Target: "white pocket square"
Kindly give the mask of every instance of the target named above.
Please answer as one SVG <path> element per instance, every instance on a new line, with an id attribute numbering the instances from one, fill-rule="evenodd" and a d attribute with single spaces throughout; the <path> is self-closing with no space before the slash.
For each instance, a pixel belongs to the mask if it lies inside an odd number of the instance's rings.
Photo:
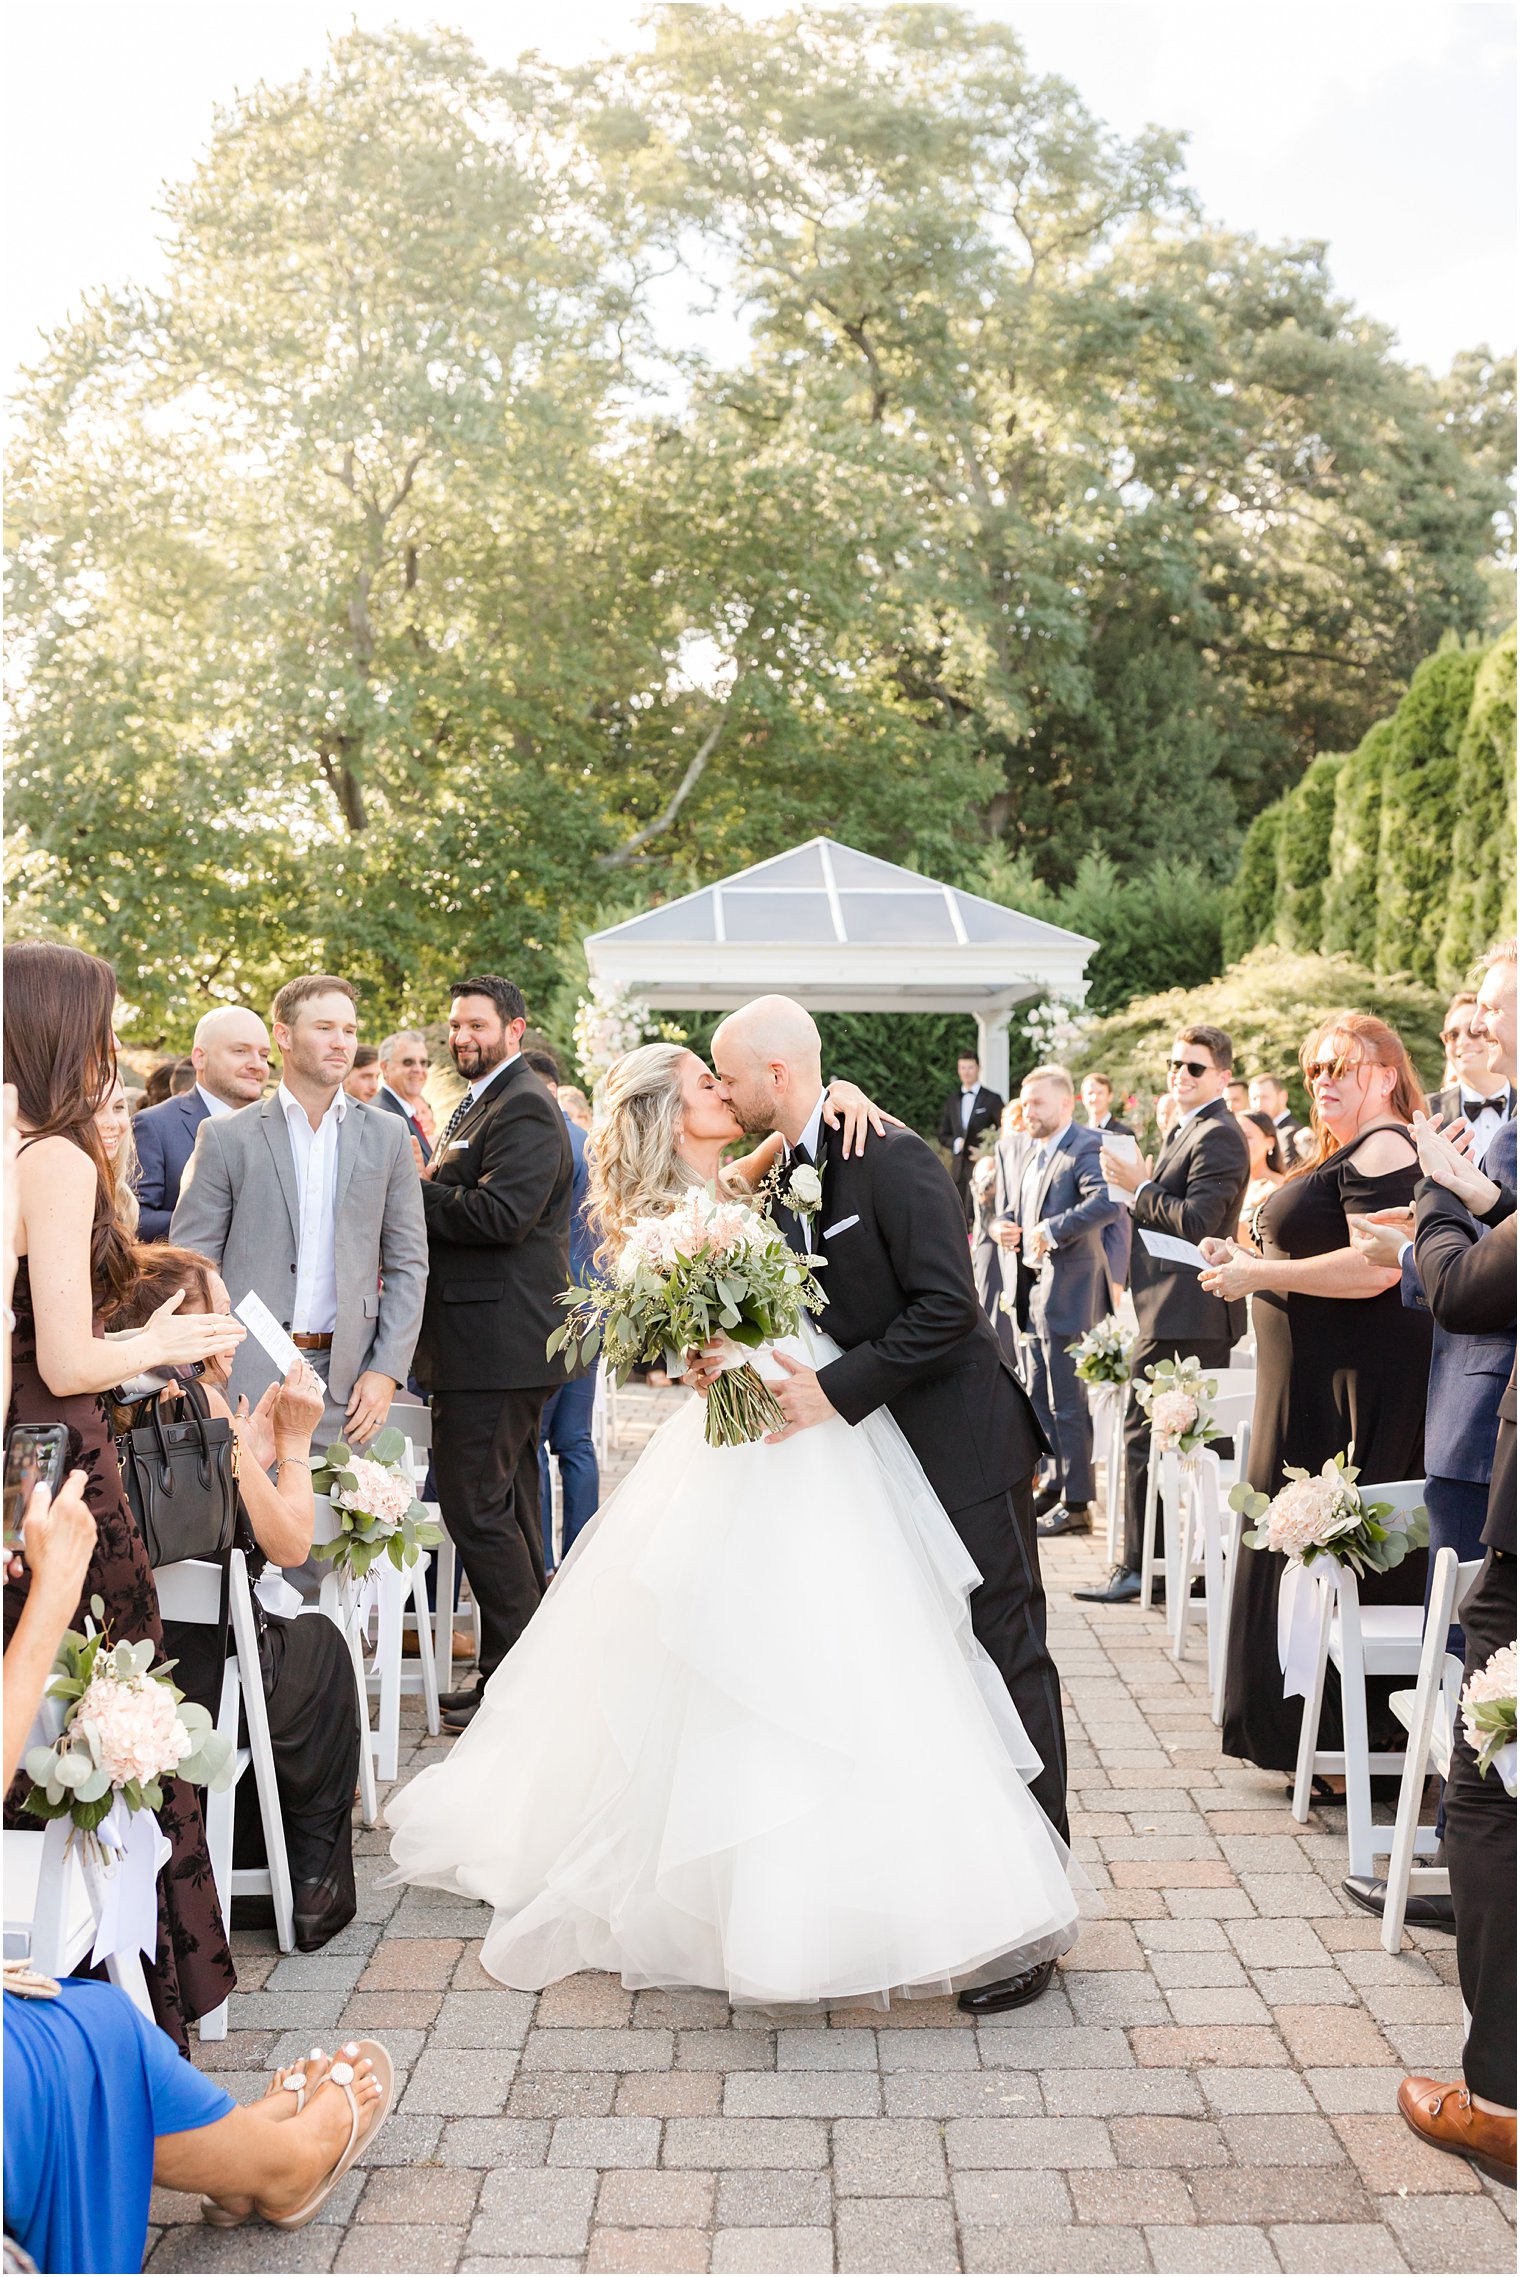
<path id="1" fill-rule="evenodd" d="M 822 1235 L 822 1239 L 828 1239 L 860 1223 L 859 1213 L 849 1216 L 824 1229 Z"/>
<path id="2" fill-rule="evenodd" d="M 472 1143 L 468 1139 L 460 1138 L 450 1142 L 448 1151 L 458 1151 L 467 1147 Z"/>

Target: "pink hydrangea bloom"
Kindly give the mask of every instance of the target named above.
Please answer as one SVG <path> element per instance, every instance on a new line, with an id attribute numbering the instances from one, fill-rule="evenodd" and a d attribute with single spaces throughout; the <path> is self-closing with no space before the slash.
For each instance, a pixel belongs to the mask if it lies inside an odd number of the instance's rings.
<path id="1" fill-rule="evenodd" d="M 1305 1549 L 1323 1547 L 1343 1530 L 1348 1515 L 1347 1490 L 1341 1479 L 1316 1476 L 1288 1483 L 1273 1500 L 1266 1515 L 1269 1544 L 1273 1549 L 1301 1558 Z"/>
<path id="2" fill-rule="evenodd" d="M 1469 1746 L 1479 1752 L 1490 1738 L 1465 1711 L 1486 1702 L 1515 1700 L 1517 1695 L 1517 1646 L 1512 1643 L 1498 1649 L 1483 1668 L 1474 1672 L 1464 1688 L 1461 1696 L 1464 1730 Z"/>
<path id="3" fill-rule="evenodd" d="M 1175 1448 L 1198 1421 L 1198 1406 L 1192 1395 L 1176 1390 L 1167 1390 L 1157 1394 L 1151 1404 L 1150 1417 L 1153 1433 L 1162 1448 Z"/>
<path id="4" fill-rule="evenodd" d="M 393 1527 L 400 1526 L 411 1506 L 414 1494 L 411 1484 L 385 1465 L 362 1457 L 351 1457 L 347 1467 L 356 1477 L 354 1489 L 339 1488 L 332 1498 L 336 1506 L 357 1512 Z"/>
<path id="5" fill-rule="evenodd" d="M 78 1703 L 76 1721 L 93 1724 L 100 1735 L 100 1761 L 115 1787 L 133 1780 L 146 1782 L 175 1769 L 193 1750 L 193 1743 L 178 1715 L 177 1705 L 167 1685 L 142 1676 L 124 1680 L 105 1670 L 95 1674 Z"/>

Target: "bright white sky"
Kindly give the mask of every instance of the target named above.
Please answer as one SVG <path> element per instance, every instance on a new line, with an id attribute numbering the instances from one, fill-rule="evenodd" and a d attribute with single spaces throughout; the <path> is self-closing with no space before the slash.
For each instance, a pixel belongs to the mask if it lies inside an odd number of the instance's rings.
<path id="1" fill-rule="evenodd" d="M 1326 238 L 1337 285 L 1367 313 L 1395 327 L 1405 356 L 1443 370 L 1461 347 L 1515 345 L 1515 6 L 1512 0 L 983 0 L 981 12 L 1011 20 L 1025 36 L 1033 64 L 1071 80 L 1093 111 L 1127 134 L 1152 121 L 1189 134 L 1189 175 L 1213 218 L 1267 239 Z M 632 41 L 640 8 L 614 0 L 406 0 L 14 0 L 2 13 L 8 96 L 0 177 L 8 220 L 0 311 L 0 374 L 5 384 L 34 353 L 39 329 L 62 321 L 87 286 L 153 280 L 161 273 L 155 210 L 160 182 L 183 176 L 205 142 L 214 107 L 260 79 L 282 81 L 319 62 L 328 33 L 361 24 L 446 22 L 466 32 L 494 62 L 536 45 L 555 60 L 575 61 Z M 775 0 L 735 0 L 747 18 L 781 12 Z"/>

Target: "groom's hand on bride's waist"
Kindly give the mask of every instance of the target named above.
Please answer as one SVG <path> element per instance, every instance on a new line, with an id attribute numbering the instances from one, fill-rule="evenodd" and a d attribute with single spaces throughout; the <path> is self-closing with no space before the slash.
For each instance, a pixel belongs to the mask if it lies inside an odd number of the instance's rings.
<path id="1" fill-rule="evenodd" d="M 821 1387 L 817 1371 L 778 1351 L 773 1356 L 778 1365 L 786 1371 L 786 1380 L 771 1387 L 786 1419 L 787 1429 L 767 1435 L 766 1444 L 779 1443 L 808 1427 L 828 1420 L 838 1413 Z"/>

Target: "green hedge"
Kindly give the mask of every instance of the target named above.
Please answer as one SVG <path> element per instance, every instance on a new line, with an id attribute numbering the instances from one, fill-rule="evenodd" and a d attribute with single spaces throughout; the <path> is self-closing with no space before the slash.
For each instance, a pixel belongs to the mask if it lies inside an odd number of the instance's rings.
<path id="1" fill-rule="evenodd" d="M 1232 963 L 1271 933 L 1276 899 L 1278 854 L 1284 808 L 1280 800 L 1259 813 L 1246 833 L 1235 878 L 1226 892 L 1222 928 L 1222 952 L 1226 963 Z"/>
<path id="2" fill-rule="evenodd" d="M 1053 887 L 1036 874 L 1031 856 L 1010 858 L 995 852 L 967 885 L 1005 906 L 1090 937 L 1099 943 L 1087 966 L 1088 1007 L 1103 1014 L 1161 986 L 1199 983 L 1220 969 L 1223 890 L 1192 860 L 1162 858 L 1123 872 L 1111 857 L 1097 852 L 1083 858 L 1069 887 Z"/>
<path id="3" fill-rule="evenodd" d="M 1371 957 L 1375 950 L 1379 884 L 1378 863 L 1383 767 L 1393 734 L 1393 720 L 1376 723 L 1338 773 L 1329 852 L 1329 871 L 1324 898 L 1325 925 L 1321 943 L 1323 953 Z"/>
<path id="4" fill-rule="evenodd" d="M 1286 949 L 1317 953 L 1322 945 L 1325 916 L 1324 905 L 1338 779 L 1346 760 L 1340 754 L 1321 754 L 1310 762 L 1297 786 L 1281 801 L 1281 822 L 1277 845 L 1274 940 Z"/>
<path id="5" fill-rule="evenodd" d="M 1220 1026 L 1232 1037 L 1236 1071 L 1245 1076 L 1274 1073 L 1288 1081 L 1296 1111 L 1306 1117 L 1307 1104 L 1296 1063 L 1301 1045 L 1318 1022 L 1337 1010 L 1352 1008 L 1385 1019 L 1399 1031 L 1427 1088 L 1438 1087 L 1444 1061 L 1438 1038 L 1445 997 L 1413 980 L 1381 978 L 1352 957 L 1297 953 L 1269 944 L 1257 948 L 1204 988 L 1171 990 L 1136 1000 L 1096 1025 L 1073 1060 L 1074 1073 L 1095 1067 L 1110 1075 L 1121 1095 L 1131 1092 L 1154 1095 L 1164 1087 L 1168 1049 L 1177 1029 L 1196 1022 Z"/>
<path id="6" fill-rule="evenodd" d="M 1379 971 L 1408 970 L 1417 978 L 1434 986 L 1457 819 L 1458 753 L 1464 739 L 1481 657 L 1476 649 L 1450 648 L 1419 665 L 1395 716 L 1383 772 L 1379 836 L 1378 915 L 1372 964 Z"/>
<path id="7" fill-rule="evenodd" d="M 1512 627 L 1482 661 L 1457 762 L 1456 819 L 1445 913 L 1437 960 L 1437 982 L 1454 988 L 1491 940 L 1514 930 L 1516 874 L 1515 803 L 1516 715 L 1516 630 Z"/>

